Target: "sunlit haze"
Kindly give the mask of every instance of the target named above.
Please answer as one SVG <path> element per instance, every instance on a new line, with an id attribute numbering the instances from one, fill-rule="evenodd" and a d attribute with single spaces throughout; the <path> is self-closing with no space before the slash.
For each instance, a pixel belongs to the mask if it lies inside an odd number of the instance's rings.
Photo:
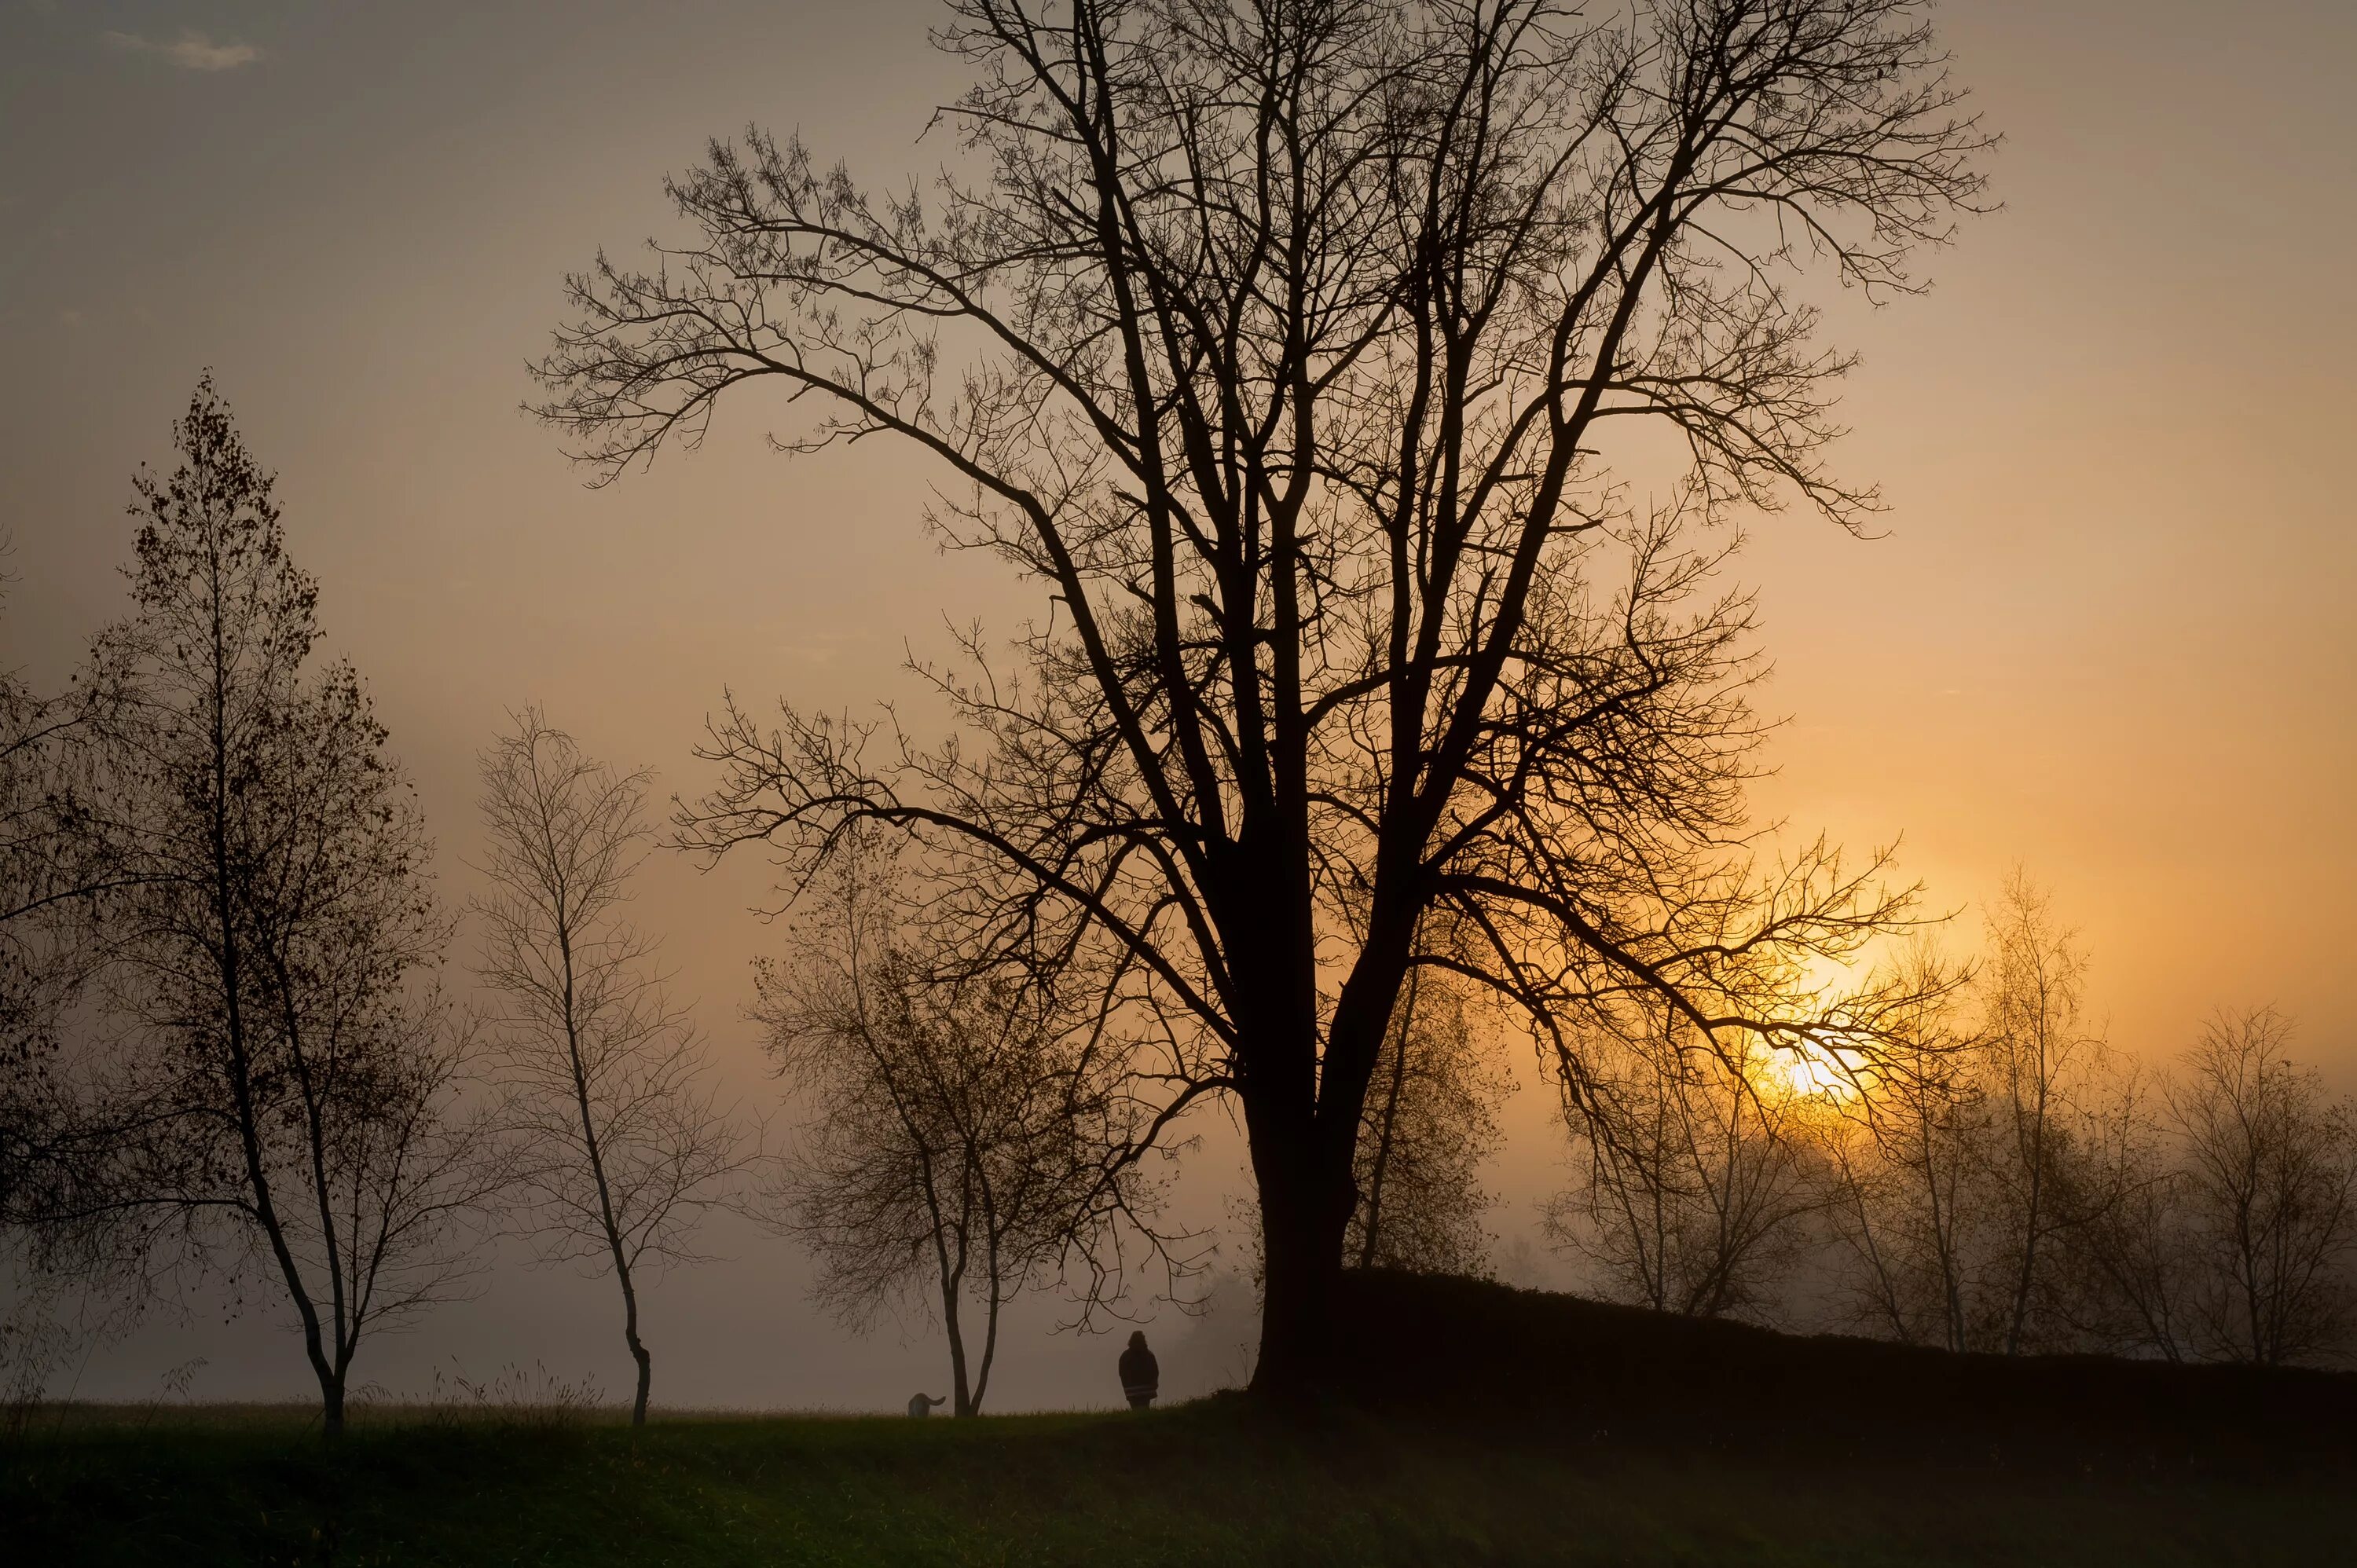
<path id="1" fill-rule="evenodd" d="M 787 458 L 762 439 L 775 397 L 726 403 L 705 444 L 597 489 L 522 409 L 570 270 L 668 230 L 661 181 L 749 122 L 790 131 L 883 188 L 922 177 L 948 151 L 920 134 L 962 73 L 927 46 L 930 4 L 575 4 L 219 0 L 210 5 L 6 4 L 0 27 L 0 527 L 12 536 L 5 660 L 53 686 L 124 602 L 133 469 L 170 461 L 170 424 L 208 365 L 279 489 L 291 553 L 318 578 L 327 646 L 356 660 L 419 790 L 453 908 L 477 885 L 477 753 L 529 702 L 597 755 L 656 769 L 660 798 L 712 782 L 690 753 L 724 695 L 844 712 L 898 698 L 919 726 L 931 713 L 901 663 L 952 653 L 951 627 L 1013 634 L 1045 597 L 984 556 L 942 553 L 922 529 L 927 474 L 883 442 Z M 1957 72 L 2004 141 L 1988 164 L 2000 209 L 1920 263 L 1935 287 L 1882 308 L 1835 296 L 1827 337 L 1864 354 L 1844 398 L 1836 470 L 1881 488 L 1888 508 L 1861 540 L 1800 509 L 1749 519 L 1733 575 L 1757 587 L 1774 734 L 1754 799 L 1763 818 L 1867 852 L 1888 844 L 1968 952 L 2005 875 L 2024 867 L 2091 954 L 2090 1008 L 2119 1052 L 2173 1058 L 2214 1007 L 2276 1004 L 2337 1088 L 2357 1087 L 2357 1035 L 2345 1004 L 2357 929 L 2357 534 L 2344 477 L 2357 329 L 2344 258 L 2357 251 L 2357 6 L 2320 0 L 2217 5 L 1971 0 L 1938 14 Z M 790 1242 L 733 1219 L 711 1232 L 718 1261 L 663 1277 L 649 1294 L 668 1403 L 897 1410 L 942 1359 L 922 1325 L 852 1337 L 804 1302 L 809 1266 Z M 626 1386 L 608 1293 L 515 1255 L 423 1332 L 372 1347 L 365 1375 L 395 1392 L 513 1365 Z M 759 855 L 702 868 L 667 854 L 650 864 L 637 903 L 749 1111 L 789 1123 L 748 1022 L 751 961 L 783 940 Z M 308 1374 L 266 1312 L 199 1299 L 193 1327 L 156 1323 L 82 1369 L 83 1397 L 141 1398 L 195 1354 L 199 1398 L 303 1397 Z M 1536 1230 L 1568 1156 L 1553 1101 L 1521 1046 L 1492 1224 L 1531 1283 L 1571 1281 Z M 995 1408 L 1103 1404 L 1117 1337 L 1063 1335 L 1049 1296 L 1020 1306 Z M 1234 1249 L 1248 1187 L 1232 1124 L 1211 1109 L 1181 1177 L 1179 1208 Z M 1249 1342 L 1160 1308 L 1152 1330 L 1206 1387 L 1248 1365 Z M 1833 1090 L 1826 1068 L 1797 1069 L 1796 1088 Z"/>

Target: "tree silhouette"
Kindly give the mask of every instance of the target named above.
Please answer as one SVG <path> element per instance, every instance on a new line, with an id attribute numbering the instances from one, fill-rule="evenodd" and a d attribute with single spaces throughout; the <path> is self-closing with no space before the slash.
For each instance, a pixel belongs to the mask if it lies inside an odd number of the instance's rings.
<path id="1" fill-rule="evenodd" d="M 625 1339 L 636 1367 L 632 1424 L 645 1424 L 652 1359 L 641 1335 L 638 1286 L 648 1272 L 667 1262 L 693 1260 L 692 1233 L 706 1210 L 726 1200 L 745 1162 L 743 1132 L 717 1101 L 709 1058 L 685 1011 L 672 1005 L 653 968 L 653 944 L 619 915 L 651 835 L 643 819 L 646 775 L 619 773 L 587 757 L 533 707 L 480 758 L 490 891 L 473 903 L 485 931 L 478 974 L 500 1001 L 494 1023 L 496 1075 L 508 1095 L 501 1116 L 519 1141 L 516 1172 L 525 1223 L 551 1258 L 590 1260 L 612 1271 L 623 1301 Z"/>
<path id="2" fill-rule="evenodd" d="M 2357 1101 L 2329 1098 L 2317 1070 L 2287 1059 L 2291 1021 L 2271 1007 L 2221 1014 L 2206 1024 L 2168 1098 L 2182 1150 L 2182 1173 L 2177 1189 L 2191 1285 L 2187 1301 L 2190 1341 L 2206 1359 L 2276 1365 L 2312 1358 L 2347 1356 L 2357 1322 Z"/>
<path id="3" fill-rule="evenodd" d="M 119 1225 L 141 1245 L 178 1240 L 231 1271 L 258 1266 L 296 1313 L 329 1436 L 341 1431 L 350 1365 L 369 1333 L 444 1297 L 466 1275 L 465 1228 L 497 1182 L 469 1130 L 450 1119 L 468 1046 L 430 981 L 448 929 L 432 895 L 429 841 L 357 672 L 341 662 L 314 670 L 317 585 L 286 557 L 271 478 L 255 464 L 208 378 L 176 426 L 181 459 L 171 475 L 140 474 L 134 613 L 94 640 L 91 681 L 110 693 L 91 736 L 92 792 L 80 822 L 119 877 L 100 939 L 106 1042 L 86 1099 L 95 1131 L 81 1141 L 81 1169 L 41 1218 L 51 1225 Z"/>
<path id="4" fill-rule="evenodd" d="M 1480 1186 L 1480 1169 L 1501 1142 L 1497 1109 L 1513 1086 L 1491 1041 L 1483 1038 L 1454 983 L 1445 975 L 1415 969 L 1402 991 L 1398 1015 L 1386 1036 L 1371 1082 L 1352 1170 L 1359 1200 L 1345 1238 L 1346 1253 L 1360 1268 L 1388 1266 L 1429 1273 L 1482 1273 L 1491 1239 L 1481 1221 L 1494 1200 Z"/>
<path id="5" fill-rule="evenodd" d="M 1688 1033 L 1670 1025 L 1651 1043 L 1598 1042 L 1593 1112 L 1571 1118 L 1583 1164 L 1577 1182 L 1548 1206 L 1543 1227 L 1556 1246 L 1585 1254 L 1601 1268 L 1606 1294 L 1658 1310 L 1698 1316 L 1775 1316 L 1780 1292 L 1802 1259 L 1826 1194 L 1812 1149 L 1815 1104 L 1784 1079 L 1770 1052 L 1754 1044 L 1731 1060 L 1681 1038 Z"/>
<path id="6" fill-rule="evenodd" d="M 1128 1092 L 1124 1053 L 1103 1014 L 1074 1008 L 1049 986 L 1016 972 L 961 972 L 954 948 L 935 947 L 902 904 L 891 854 L 867 844 L 839 858 L 790 960 L 760 964 L 756 1015 L 780 1077 L 809 1112 L 797 1149 L 783 1168 L 781 1229 L 810 1245 L 821 1266 L 812 1294 L 840 1322 L 858 1331 L 900 1303 L 938 1314 L 949 1345 L 954 1416 L 978 1415 L 987 1394 L 1004 1306 L 1022 1289 L 1062 1278 L 1078 1289 L 1084 1314 L 1120 1290 L 1124 1239 L 1162 1250 L 1151 1223 L 1157 1191 L 1138 1168 L 1140 1106 Z M 969 1340 L 968 1305 L 981 1311 L 980 1344 Z"/>
<path id="7" fill-rule="evenodd" d="M 802 145 L 753 131 L 667 188 L 690 234 L 645 269 L 600 261 L 569 284 L 576 316 L 538 368 L 548 418 L 601 479 L 704 430 L 740 382 L 774 382 L 813 413 L 780 442 L 798 453 L 887 435 L 934 465 L 941 535 L 1039 579 L 1054 609 L 998 671 L 976 639 L 963 672 L 932 672 L 967 736 L 942 746 L 786 709 L 768 725 L 731 702 L 707 747 L 725 778 L 685 828 L 709 852 L 765 839 L 805 876 L 856 821 L 893 822 L 971 867 L 974 919 L 1015 947 L 1108 950 L 1125 1004 L 1151 1010 L 1190 1052 L 1168 1109 L 1223 1092 L 1240 1103 L 1257 1189 L 1267 1294 L 1257 1387 L 1287 1391 L 1319 1382 L 1366 1097 L 1424 918 L 1437 910 L 1478 939 L 1457 972 L 1520 1007 L 1577 1095 L 1579 1021 L 1621 1026 L 1632 997 L 1664 1002 L 1709 1039 L 1740 1026 L 1787 1045 L 1824 1032 L 1870 1037 L 1877 1001 L 1835 1015 L 1776 1002 L 1802 958 L 1846 949 L 1906 908 L 1822 844 L 1761 867 L 1743 832 L 1748 604 L 1709 588 L 1732 510 L 1796 500 L 1851 527 L 1878 503 L 1824 467 L 1834 391 L 1851 360 L 1823 347 L 1797 280 L 1814 270 L 1876 297 L 1919 287 L 1907 261 L 1978 199 L 1977 130 L 1911 0 L 1662 0 L 1594 17 L 1541 0 L 1224 4 L 960 0 L 936 38 L 974 77 L 948 114 L 963 159 L 927 193 L 873 194 Z M 1683 476 L 1643 506 L 1622 485 L 1655 430 L 1671 438 Z"/>

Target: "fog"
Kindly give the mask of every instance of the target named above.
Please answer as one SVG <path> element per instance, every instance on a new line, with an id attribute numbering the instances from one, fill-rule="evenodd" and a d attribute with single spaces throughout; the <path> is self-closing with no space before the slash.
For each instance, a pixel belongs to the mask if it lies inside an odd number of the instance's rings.
<path id="1" fill-rule="evenodd" d="M 328 647 L 358 661 L 422 795 L 454 908 L 473 886 L 475 754 L 528 701 L 591 750 L 692 796 L 709 781 L 690 753 L 722 692 L 838 711 L 914 695 L 901 660 L 946 651 L 952 623 L 1012 632 L 1042 601 L 991 562 L 938 553 L 920 527 L 925 475 L 880 446 L 790 460 L 765 446 L 758 399 L 728 404 L 706 445 L 595 491 L 520 408 L 569 270 L 666 228 L 661 178 L 750 121 L 791 131 L 879 184 L 922 177 L 949 149 L 918 134 L 960 79 L 925 43 L 931 5 L 222 4 L 12 6 L 0 27 L 0 527 L 14 537 L 5 656 L 45 686 L 63 680 L 90 632 L 122 611 L 132 469 L 170 458 L 168 424 L 208 365 L 279 487 L 291 553 L 319 579 Z M 2301 1019 L 2300 1052 L 2349 1085 L 2357 1050 L 2342 1003 L 2357 873 L 2356 533 L 2330 451 L 2346 445 L 2357 316 L 2338 260 L 2357 247 L 2357 102 L 2345 89 L 2357 10 L 2331 5 L 1973 3 L 1942 18 L 1959 73 L 2007 141 L 1992 165 L 2004 209 L 1926 262 L 1935 292 L 1878 310 L 1837 300 L 1829 336 L 1867 356 L 1848 392 L 1839 470 L 1884 486 L 1883 536 L 1861 542 L 1800 512 L 1754 519 L 1738 575 L 1759 586 L 1777 735 L 1760 810 L 1863 849 L 1892 842 L 1969 946 L 1982 904 L 2016 864 L 2046 885 L 2095 961 L 2090 996 L 2115 1047 L 2158 1060 L 2180 1049 L 2212 1006 L 2275 1002 Z M 889 1409 L 946 1384 L 945 1355 L 921 1321 L 852 1337 L 804 1303 L 807 1262 L 774 1234 L 733 1219 L 705 1232 L 714 1261 L 669 1273 L 646 1294 L 658 1405 Z M 503 1369 L 628 1388 L 612 1287 L 507 1251 L 469 1299 L 362 1351 L 356 1376 L 398 1397 Z M 667 854 L 647 867 L 639 903 L 745 1105 L 790 1138 L 792 1118 L 744 1019 L 750 959 L 778 944 L 767 865 L 748 854 L 711 870 Z M 305 1397 L 312 1380 L 262 1292 L 242 1309 L 211 1288 L 93 1354 L 75 1386 L 81 1397 L 145 1400 L 195 1358 L 194 1398 Z M 1173 1201 L 1225 1280 L 1208 1317 L 1134 1299 L 1178 1396 L 1243 1376 L 1251 1340 L 1240 1141 L 1218 1108 L 1199 1115 Z M 1018 1306 L 992 1386 L 993 1409 L 1114 1404 L 1119 1336 L 1058 1331 L 1071 1308 L 1050 1294 Z M 1572 1265 L 1534 1251 L 1537 1206 L 1560 1183 L 1565 1144 L 1523 1045 L 1492 1223 L 1526 1283 L 1568 1283 Z"/>

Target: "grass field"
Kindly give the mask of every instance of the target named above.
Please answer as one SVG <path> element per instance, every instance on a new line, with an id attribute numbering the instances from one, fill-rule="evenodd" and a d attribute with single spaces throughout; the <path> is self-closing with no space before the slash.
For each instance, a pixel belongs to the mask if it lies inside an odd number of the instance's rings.
<path id="1" fill-rule="evenodd" d="M 2357 1377 L 2338 1373 L 1975 1356 L 1686 1320 L 1478 1282 L 1375 1273 L 1352 1277 L 1332 1348 L 1360 1404 L 1285 1413 L 1237 1396 L 1144 1413 L 950 1419 L 673 1416 L 634 1434 L 613 1413 L 505 1407 L 361 1408 L 346 1438 L 324 1444 L 307 1409 L 51 1409 L 0 1450 L 0 1562 L 49 1563 L 496 1564 L 1114 1563 L 2113 1564 L 2357 1564 Z"/>
<path id="2" fill-rule="evenodd" d="M 1688 1451 L 1366 1413 L 1282 1418 L 1232 1398 L 1149 1413 L 949 1420 L 782 1418 L 661 1421 L 638 1435 L 616 1424 L 479 1412 L 459 1419 L 379 1412 L 329 1451 L 300 1411 L 72 1412 L 0 1454 L 0 1532 L 9 1562 L 30 1563 L 2324 1563 L 2357 1561 L 2357 1477 L 2336 1466 L 2233 1474 L 1909 1463 L 1904 1457 Z"/>

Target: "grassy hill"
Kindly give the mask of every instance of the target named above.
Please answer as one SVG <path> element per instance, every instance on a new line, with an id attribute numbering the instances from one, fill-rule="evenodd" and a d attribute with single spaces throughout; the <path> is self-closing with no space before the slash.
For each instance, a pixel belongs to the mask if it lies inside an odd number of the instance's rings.
<path id="1" fill-rule="evenodd" d="M 1839 1336 L 1799 1337 L 1731 1322 L 1704 1322 L 1485 1282 L 1376 1273 L 1351 1275 L 1351 1309 L 1341 1317 L 1340 1348 L 1362 1401 L 1386 1410 L 1484 1423 L 1558 1427 L 1688 1449 L 1804 1446 L 1815 1454 L 1910 1452 L 1924 1458 L 2009 1464 L 2104 1464 L 2115 1469 L 2183 1466 L 2221 1473 L 2357 1464 L 2357 1374 L 2291 1369 L 2175 1365 L 2091 1356 L 2008 1358 L 1968 1355 Z"/>
<path id="2" fill-rule="evenodd" d="M 2315 1374 L 2250 1378 L 2072 1360 L 1990 1367 L 1847 1341 L 1786 1338 L 1724 1326 L 1682 1325 L 1525 1292 L 1377 1277 L 1357 1283 L 1362 1323 L 1345 1353 L 1381 1356 L 1362 1404 L 1282 1415 L 1233 1397 L 1151 1413 L 949 1420 L 778 1418 L 666 1420 L 643 1432 L 522 1412 L 378 1412 L 328 1452 L 299 1411 L 77 1413 L 0 1455 L 0 1517 L 11 1561 L 29 1563 L 2267 1563 L 2349 1562 L 2357 1533 L 2350 1379 Z M 1947 1391 L 1946 1412 L 1904 1410 Z"/>

